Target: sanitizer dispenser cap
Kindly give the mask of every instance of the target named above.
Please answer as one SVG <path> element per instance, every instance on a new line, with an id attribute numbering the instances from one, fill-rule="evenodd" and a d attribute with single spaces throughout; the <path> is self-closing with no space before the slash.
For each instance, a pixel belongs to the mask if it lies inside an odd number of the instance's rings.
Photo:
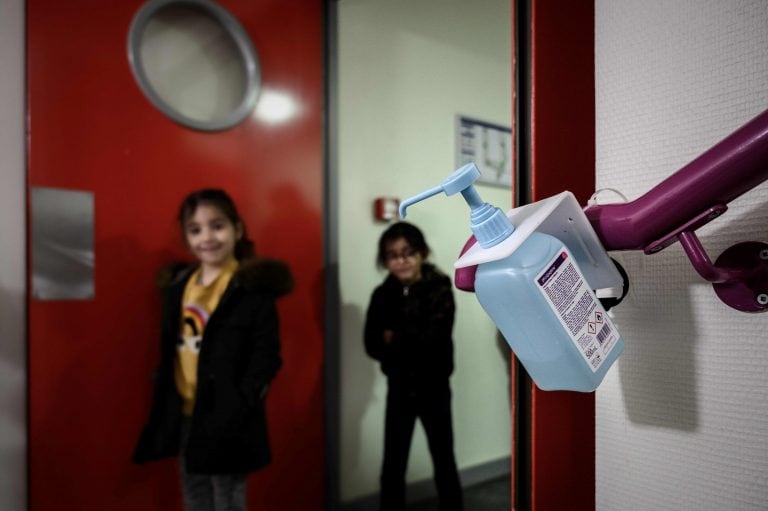
<path id="1" fill-rule="evenodd" d="M 496 245 L 511 235 L 515 228 L 502 210 L 483 201 L 473 185 L 473 184 L 481 174 L 474 163 L 470 163 L 458 169 L 444 180 L 442 184 L 403 201 L 400 206 L 400 216 L 405 219 L 407 207 L 413 204 L 442 192 L 449 196 L 460 192 L 470 207 L 471 211 L 470 221 L 472 230 L 481 247 L 485 249 Z"/>

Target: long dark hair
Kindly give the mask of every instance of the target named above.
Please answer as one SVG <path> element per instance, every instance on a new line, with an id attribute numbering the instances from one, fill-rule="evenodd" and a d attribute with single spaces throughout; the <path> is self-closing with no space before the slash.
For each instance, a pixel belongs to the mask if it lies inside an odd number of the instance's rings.
<path id="1" fill-rule="evenodd" d="M 177 217 L 183 236 L 185 231 L 185 226 L 191 216 L 192 217 L 199 206 L 203 204 L 213 206 L 222 212 L 232 223 L 235 227 L 239 226 L 242 231 L 242 235 L 235 245 L 234 252 L 235 258 L 240 261 L 246 258 L 254 256 L 255 252 L 254 243 L 248 238 L 245 224 L 239 214 L 233 200 L 224 190 L 208 188 L 195 191 L 186 196 L 180 206 Z"/>
<path id="2" fill-rule="evenodd" d="M 381 234 L 378 244 L 378 250 L 376 262 L 379 268 L 386 268 L 386 251 L 388 244 L 402 237 L 408 244 L 413 249 L 420 253 L 424 260 L 430 255 L 430 249 L 426 242 L 422 231 L 414 225 L 407 222 L 402 221 L 393 224 Z"/>

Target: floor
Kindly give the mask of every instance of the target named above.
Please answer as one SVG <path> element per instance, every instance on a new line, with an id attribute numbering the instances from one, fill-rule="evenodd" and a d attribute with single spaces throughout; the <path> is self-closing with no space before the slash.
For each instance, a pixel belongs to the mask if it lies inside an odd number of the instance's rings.
<path id="1" fill-rule="evenodd" d="M 469 487 L 464 490 L 464 509 L 467 511 L 507 511 L 511 509 L 510 496 L 510 479 L 508 475 L 501 478 L 485 482 Z M 429 500 L 415 503 L 408 507 L 408 511 L 439 511 L 438 504 L 436 499 Z"/>

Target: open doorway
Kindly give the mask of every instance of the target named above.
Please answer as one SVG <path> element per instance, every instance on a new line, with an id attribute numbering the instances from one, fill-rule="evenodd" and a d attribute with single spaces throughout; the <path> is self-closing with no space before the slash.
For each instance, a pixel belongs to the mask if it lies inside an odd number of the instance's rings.
<path id="1" fill-rule="evenodd" d="M 336 81 L 334 90 L 337 120 L 331 186 L 335 187 L 339 278 L 338 375 L 338 445 L 330 448 L 338 453 L 337 495 L 343 509 L 375 509 L 382 455 L 387 382 L 375 361 L 367 357 L 363 344 L 363 327 L 371 292 L 386 276 L 375 267 L 377 240 L 388 224 L 374 220 L 372 203 L 379 197 L 405 198 L 438 184 L 459 165 L 457 150 L 462 117 L 513 132 L 512 1 L 492 0 L 472 3 L 440 0 L 379 2 L 374 0 L 342 0 L 336 3 Z M 456 320 L 453 331 L 455 369 L 451 378 L 454 444 L 460 476 L 465 487 L 489 480 L 505 480 L 509 494 L 511 438 L 509 350 L 500 349 L 496 329 L 472 294 L 454 290 Z M 467 211 L 462 202 L 444 198 L 410 211 L 408 219 L 423 231 L 433 252 L 429 260 L 449 275 L 464 243 L 471 234 Z M 433 497 L 432 466 L 423 430 L 417 425 L 411 447 L 407 478 L 409 503 Z M 484 199 L 506 210 L 513 204 L 513 189 L 508 185 L 487 183 L 481 190 Z"/>

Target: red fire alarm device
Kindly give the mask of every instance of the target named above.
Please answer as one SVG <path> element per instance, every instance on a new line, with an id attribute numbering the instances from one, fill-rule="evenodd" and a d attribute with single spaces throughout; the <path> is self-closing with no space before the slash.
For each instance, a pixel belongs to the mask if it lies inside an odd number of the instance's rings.
<path id="1" fill-rule="evenodd" d="M 396 198 L 388 197 L 379 197 L 374 200 L 374 217 L 376 221 L 389 222 L 399 219 L 399 215 L 398 208 L 399 208 L 400 200 Z"/>

